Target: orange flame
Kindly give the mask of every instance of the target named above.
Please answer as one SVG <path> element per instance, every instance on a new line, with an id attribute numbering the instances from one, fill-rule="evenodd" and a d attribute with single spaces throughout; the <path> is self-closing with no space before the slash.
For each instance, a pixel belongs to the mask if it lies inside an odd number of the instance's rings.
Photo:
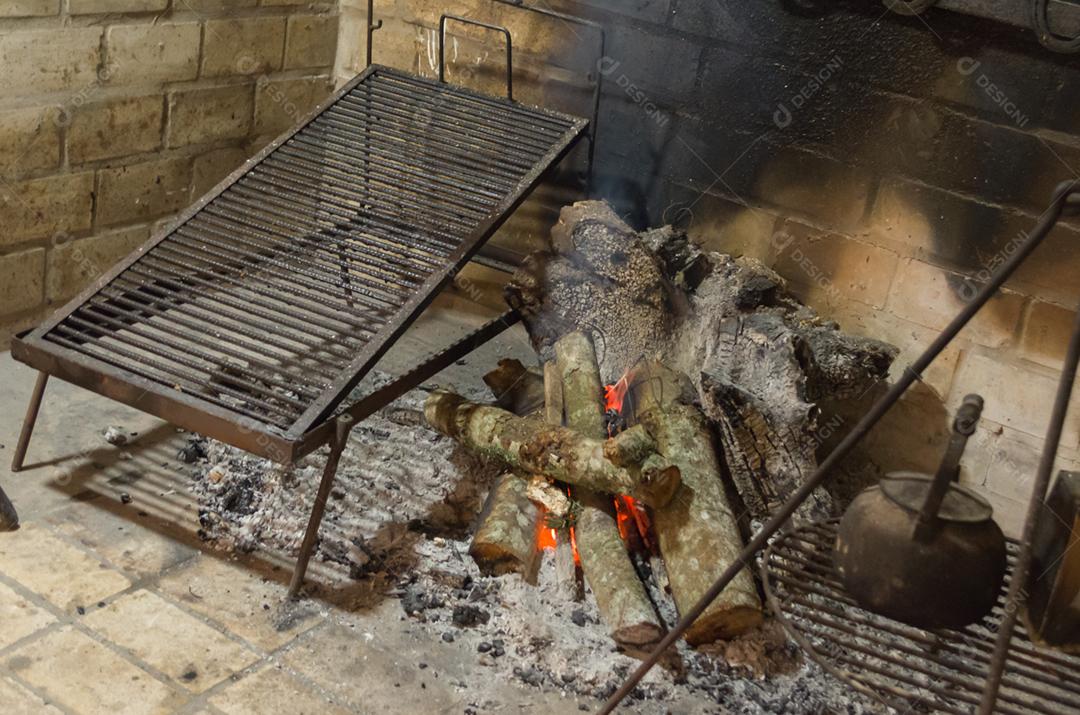
<path id="1" fill-rule="evenodd" d="M 576 564 L 580 565 L 581 561 L 577 545 L 575 527 L 569 527 L 569 534 L 574 560 Z"/>
<path id="2" fill-rule="evenodd" d="M 551 528 L 541 527 L 537 540 L 538 548 L 542 550 L 555 549 L 558 544 L 558 538 L 557 531 Z"/>
<path id="3" fill-rule="evenodd" d="M 612 410 L 622 413 L 623 405 L 629 386 L 626 373 L 613 385 L 604 386 L 605 410 Z"/>
<path id="4" fill-rule="evenodd" d="M 630 496 L 617 496 L 614 501 L 616 512 L 616 520 L 620 535 L 624 541 L 628 540 L 632 527 L 639 534 L 647 547 L 651 547 L 650 532 L 651 522 L 645 509 Z"/>
<path id="5" fill-rule="evenodd" d="M 616 521 L 620 536 L 625 541 L 629 538 L 630 532 L 629 530 L 634 518 L 631 512 L 631 508 L 626 501 L 630 498 L 621 497 L 616 497 L 614 501 L 616 513 Z"/>

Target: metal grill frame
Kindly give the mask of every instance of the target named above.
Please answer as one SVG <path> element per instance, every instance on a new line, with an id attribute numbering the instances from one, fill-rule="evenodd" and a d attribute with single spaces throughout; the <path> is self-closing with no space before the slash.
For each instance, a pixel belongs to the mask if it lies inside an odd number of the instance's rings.
<path id="1" fill-rule="evenodd" d="M 101 360 L 82 355 L 45 339 L 46 335 L 144 255 L 176 231 L 279 148 L 375 73 L 383 73 L 487 102 L 505 102 L 508 107 L 522 107 L 517 103 L 380 65 L 371 65 L 308 114 L 301 122 L 260 151 L 146 243 L 25 336 L 13 340 L 11 351 L 15 359 L 42 371 L 178 425 L 280 463 L 291 463 L 325 443 L 333 429 L 328 420 L 337 406 L 434 299 L 440 291 L 528 196 L 548 170 L 552 169 L 578 144 L 589 124 L 587 120 L 547 109 L 535 110 L 568 123 L 570 127 L 502 200 L 465 236 L 442 268 L 434 271 L 362 348 L 350 364 L 287 431 L 246 417 L 182 391 L 171 390 L 159 382 L 129 372 Z"/>
<path id="2" fill-rule="evenodd" d="M 967 713 L 977 706 L 983 690 L 1020 545 L 1009 539 L 1008 574 L 993 612 L 978 623 L 959 629 L 927 630 L 906 625 L 860 608 L 844 590 L 831 556 L 838 523 L 836 519 L 799 526 L 778 536 L 763 553 L 759 570 L 771 611 L 801 648 L 828 673 L 862 693 L 900 712 L 929 708 L 932 712 Z M 1004 674 L 994 711 L 1007 715 L 1080 713 L 1080 657 L 1032 644 L 1024 629 L 1017 628 L 1010 641 L 1010 658 L 1014 668 Z"/>

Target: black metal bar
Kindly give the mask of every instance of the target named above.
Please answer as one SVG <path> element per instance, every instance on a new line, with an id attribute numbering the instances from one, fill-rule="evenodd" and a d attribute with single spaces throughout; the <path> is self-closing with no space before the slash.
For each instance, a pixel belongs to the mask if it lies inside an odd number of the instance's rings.
<path id="1" fill-rule="evenodd" d="M 170 263 L 178 269 L 196 272 L 191 274 L 184 273 L 184 283 L 194 282 L 210 290 L 220 290 L 223 286 L 232 284 L 258 296 L 263 296 L 268 300 L 246 297 L 256 305 L 276 310 L 284 303 L 291 307 L 302 309 L 307 314 L 314 314 L 337 322 L 349 329 L 356 329 L 373 335 L 376 326 L 358 321 L 344 314 L 336 304 L 326 304 L 318 299 L 315 294 L 290 284 L 281 284 L 262 281 L 255 285 L 240 285 L 235 278 L 215 275 L 216 280 L 210 280 L 195 274 L 214 274 L 210 268 L 201 268 L 170 257 L 168 253 L 175 253 L 185 260 L 197 260 L 212 266 L 210 259 L 202 256 L 189 256 L 183 253 L 163 249 L 158 250 L 144 262 L 151 268 L 159 267 L 159 262 Z M 344 329 L 320 321 L 321 326 L 337 331 Z"/>
<path id="2" fill-rule="evenodd" d="M 237 340 L 237 335 L 247 340 L 239 346 L 246 350 L 255 352 L 277 360 L 296 357 L 298 344 L 304 346 L 303 355 L 313 362 L 317 362 L 324 367 L 308 367 L 318 374 L 326 378 L 334 376 L 336 372 L 331 371 L 336 365 L 315 359 L 310 345 L 296 341 L 291 345 L 275 336 L 255 332 L 248 326 L 231 324 L 201 313 L 192 312 L 184 303 L 173 303 L 169 311 L 148 304 L 136 302 L 123 296 L 111 296 L 104 292 L 98 296 L 94 296 L 88 304 L 99 307 L 115 309 L 114 304 L 127 305 L 131 311 L 143 312 L 156 317 L 165 318 L 176 324 L 197 332 L 206 332 L 208 328 L 227 333 L 230 340 Z M 276 348 L 282 353 L 275 353 L 266 348 L 267 344 Z M 176 315 L 188 315 L 195 320 L 188 320 Z M 213 333 L 214 337 L 222 338 L 223 332 Z M 196 305 L 201 310 L 208 310 L 204 307 Z"/>
<path id="3" fill-rule="evenodd" d="M 270 403 L 254 396 L 220 383 L 213 384 L 208 380 L 187 370 L 198 369 L 174 356 L 163 356 L 158 352 L 156 357 L 149 357 L 119 346 L 111 344 L 105 347 L 94 341 L 84 342 L 86 328 L 79 329 L 66 322 L 55 330 L 61 335 L 54 334 L 53 339 L 71 348 L 95 357 L 93 350 L 106 350 L 111 358 L 114 354 L 127 359 L 131 370 L 154 377 L 151 369 L 167 375 L 174 388 L 180 386 L 195 392 L 205 399 L 260 419 L 264 419 L 279 426 L 288 426 L 286 421 L 295 418 L 296 412 Z M 227 394 L 237 400 L 257 403 L 264 412 L 256 412 L 240 406 L 230 404 L 207 392 L 211 389 Z M 115 334 L 114 339 L 130 345 L 131 341 Z M 273 423 L 270 413 L 277 415 L 283 419 Z M 182 367 L 173 366 L 170 362 Z"/>
<path id="4" fill-rule="evenodd" d="M 211 362 L 220 359 L 196 344 L 193 334 L 178 330 L 170 325 L 158 322 L 151 325 L 154 332 L 149 332 L 141 325 L 130 325 L 128 321 L 114 317 L 117 311 L 111 316 L 106 314 L 107 308 L 97 304 L 87 304 L 71 317 L 87 314 L 99 321 L 150 339 L 161 340 L 162 344 L 169 345 Z M 241 362 L 246 370 L 250 370 L 253 365 L 267 372 L 255 374 L 258 378 L 282 388 L 294 390 L 311 398 L 316 397 L 318 393 L 313 386 L 298 375 L 290 375 L 288 379 L 276 376 L 281 366 L 272 364 L 250 355 L 233 349 L 227 345 L 215 344 L 210 348 L 212 351 Z M 176 340 L 161 337 L 155 333 L 162 333 L 173 336 Z"/>
<path id="5" fill-rule="evenodd" d="M 1018 615 L 1026 603 L 1028 591 L 1027 580 L 1031 565 L 1031 547 L 1037 520 L 1051 480 L 1080 360 L 1080 312 L 1078 312 L 1072 335 L 1068 347 L 1035 481 L 1033 485 L 1021 538 L 1021 550 L 1012 576 L 1003 619 L 1000 626 L 982 699 L 979 706 L 979 715 L 989 715 L 993 712 Z"/>
<path id="6" fill-rule="evenodd" d="M 334 281 L 334 264 L 318 256 L 317 252 L 299 250 L 306 246 L 291 231 L 297 231 L 302 239 L 319 230 L 317 224 L 305 227 L 291 221 L 295 215 L 281 212 L 269 217 L 252 218 L 253 211 L 246 214 L 230 206 L 206 221 L 210 226 L 189 224 L 177 234 L 214 246 L 216 250 L 245 255 L 235 244 L 256 247 L 259 252 L 245 257 L 255 260 L 245 268 L 247 273 L 253 268 L 291 280 L 300 275 L 308 279 L 307 285 L 321 291 L 333 290 L 340 299 L 345 297 L 345 289 Z M 383 317 L 400 302 L 401 297 L 409 294 L 410 285 L 402 285 L 355 275 L 357 282 L 365 287 L 361 293 L 366 311 L 377 320 Z M 348 317 L 342 317 L 340 322 L 363 325 Z M 289 275 L 294 261 L 296 265 L 295 275 Z M 209 255 L 222 255 L 210 250 Z M 231 228 L 234 233 L 224 231 Z"/>
<path id="7" fill-rule="evenodd" d="M 385 163 L 406 176 L 413 177 L 426 177 L 433 183 L 442 183 L 446 190 L 460 191 L 463 196 L 476 196 L 477 200 L 488 199 L 498 200 L 512 184 L 510 180 L 500 185 L 495 182 L 489 172 L 478 172 L 470 175 L 457 165 L 452 174 L 434 175 L 417 169 L 402 155 L 402 145 L 395 146 L 376 137 L 366 138 L 363 143 L 345 141 L 341 135 L 331 129 L 320 126 L 302 136 L 294 137 L 288 146 L 303 145 L 315 151 L 321 151 L 320 160 L 332 162 L 334 166 L 348 169 L 353 167 L 337 159 L 341 154 L 367 161 L 377 160 Z M 470 179 L 466 182 L 457 179 L 466 176 Z"/>
<path id="8" fill-rule="evenodd" d="M 374 9 L 374 0 L 368 0 L 367 5 L 366 32 L 366 67 L 372 67 L 373 49 L 373 38 L 374 32 L 382 28 L 383 24 L 382 20 L 375 21 L 373 17 Z"/>
<path id="9" fill-rule="evenodd" d="M 516 109 L 526 106 L 519 103 L 508 105 L 505 99 L 463 86 L 449 83 L 442 83 L 437 86 L 435 93 L 439 99 L 454 100 L 461 112 L 482 112 L 492 111 L 510 123 L 511 129 L 514 125 L 512 117 L 517 116 Z M 554 130 L 559 134 L 575 121 L 575 116 L 545 109 L 544 116 L 538 117 L 526 131 Z M 403 89 L 421 87 L 427 79 L 414 74 L 398 73 L 387 80 L 384 85 Z"/>
<path id="10" fill-rule="evenodd" d="M 105 350 L 94 343 L 85 344 L 82 340 L 82 336 L 65 324 L 56 328 L 57 333 L 50 334 L 50 343 L 64 347 L 87 358 L 95 359 L 152 382 L 171 385 L 171 389 L 190 395 L 197 395 L 201 401 L 215 406 L 233 415 L 238 414 L 280 429 L 286 425 L 288 416 L 269 409 L 266 413 L 253 411 L 241 406 L 227 402 L 205 391 L 202 381 L 184 376 L 180 370 L 163 366 L 159 361 L 140 358 L 129 350 L 115 347 Z M 77 333 L 73 339 L 67 335 L 73 332 Z M 102 350 L 106 354 L 100 355 L 94 350 Z M 169 378 L 163 381 L 162 374 Z M 279 415 L 276 420 L 274 414 Z"/>
<path id="11" fill-rule="evenodd" d="M 19 472 L 23 468 L 25 457 L 36 422 L 49 376 L 45 371 L 39 371 L 29 402 L 13 457 L 11 468 L 11 472 Z"/>
<path id="12" fill-rule="evenodd" d="M 1076 189 L 1077 183 L 1067 182 L 1057 187 L 1050 206 L 1042 215 L 1024 243 L 1002 264 L 988 282 L 946 327 L 925 351 L 903 373 L 894 385 L 871 408 L 868 412 L 821 463 L 817 469 L 748 543 L 731 564 L 692 608 L 686 612 L 637 669 L 607 701 L 601 711 L 602 715 L 610 714 L 661 658 L 666 650 L 677 641 L 753 557 L 785 523 L 840 462 L 866 435 L 916 381 L 920 380 L 923 372 L 1047 236 L 1061 215 L 1069 197 Z"/>
<path id="13" fill-rule="evenodd" d="M 244 311 L 265 321 L 264 329 L 273 330 L 282 326 L 286 327 L 298 334 L 314 338 L 329 351 L 328 342 L 337 347 L 340 356 L 344 357 L 352 350 L 353 346 L 340 336 L 340 332 L 286 315 L 279 311 L 275 313 L 256 307 L 255 303 L 249 300 L 246 304 L 233 296 L 228 296 L 211 293 L 194 293 L 190 288 L 170 291 L 174 294 L 187 295 L 192 302 L 199 300 L 217 303 L 239 311 Z M 172 271 L 165 271 L 173 276 L 167 280 L 181 286 L 187 277 Z M 144 273 L 142 267 L 134 267 L 131 272 L 137 275 L 143 274 L 152 279 L 161 280 L 153 274 Z M 155 286 L 146 286 L 147 291 L 162 290 L 166 296 L 170 293 Z M 309 347 L 316 345 L 305 341 Z"/>
<path id="14" fill-rule="evenodd" d="M 523 202 L 531 189 L 549 169 L 559 162 L 572 148 L 585 124 L 579 123 L 576 132 L 569 133 L 556 143 L 535 169 L 523 178 L 517 189 L 495 208 L 487 218 L 476 227 L 471 235 L 448 257 L 446 266 L 433 274 L 411 300 L 402 306 L 397 315 L 383 332 L 384 339 L 380 344 L 369 343 L 338 382 L 328 391 L 326 399 L 317 402 L 289 433 L 298 438 L 331 413 L 342 396 L 352 389 L 404 330 L 430 303 L 434 296 L 479 249 L 483 242 L 503 224 L 511 212 Z"/>
<path id="15" fill-rule="evenodd" d="M 158 417 L 190 431 L 209 436 L 254 454 L 282 463 L 291 461 L 294 443 L 284 437 L 284 430 L 258 417 L 239 415 L 235 409 L 226 408 L 197 394 L 175 389 L 175 385 L 166 385 L 137 373 L 123 360 L 112 361 L 64 347 L 49 340 L 31 341 L 12 341 L 12 358 L 36 367 L 53 376 Z"/>
<path id="16" fill-rule="evenodd" d="M 292 600 L 296 599 L 303 584 L 308 564 L 318 538 L 318 533 L 325 510 L 326 503 L 333 485 L 341 455 L 347 443 L 348 437 L 354 424 L 352 416 L 344 413 L 334 420 L 335 431 L 330 446 L 331 450 L 326 462 L 294 569 L 286 599 Z"/>
<path id="17" fill-rule="evenodd" d="M 515 311 L 508 310 L 438 353 L 425 360 L 408 372 L 350 405 L 345 410 L 359 423 L 379 409 L 418 386 L 455 362 L 478 348 L 517 323 L 521 318 Z M 302 436 L 298 441 L 297 454 L 302 455 L 322 444 L 328 440 L 332 422 L 325 422 Z"/>
<path id="18" fill-rule="evenodd" d="M 398 116 L 410 123 L 420 123 L 426 130 L 437 129 L 432 137 L 468 142 L 483 151 L 495 151 L 521 161 L 537 158 L 543 154 L 548 144 L 566 131 L 568 124 L 560 121 L 547 128 L 531 120 L 525 124 L 516 113 L 477 103 L 475 111 L 451 95 L 433 106 L 430 98 L 419 95 L 406 83 L 392 86 L 389 82 L 376 86 L 362 86 L 345 98 L 329 115 L 333 116 L 347 108 L 359 111 Z"/>
<path id="19" fill-rule="evenodd" d="M 438 74 L 440 82 L 445 82 L 445 36 L 447 20 L 452 20 L 502 33 L 506 41 L 506 75 L 507 99 L 513 101 L 512 60 L 512 38 L 508 28 L 452 14 L 444 14 L 440 17 L 438 49 L 439 53 L 439 61 Z"/>
<path id="20" fill-rule="evenodd" d="M 469 170 L 482 172 L 491 179 L 505 179 L 513 183 L 515 175 L 514 169 L 526 168 L 523 161 L 507 158 L 497 163 L 484 161 L 485 154 L 489 155 L 497 150 L 493 147 L 479 146 L 468 137 L 453 133 L 454 125 L 448 125 L 445 131 L 441 129 L 439 120 L 433 119 L 423 127 L 426 139 L 440 139 L 438 144 L 416 144 L 416 137 L 408 134 L 398 120 L 411 118 L 403 112 L 395 112 L 386 108 L 375 109 L 371 106 L 352 106 L 346 97 L 341 104 L 335 106 L 335 112 L 321 117 L 320 126 L 341 126 L 344 122 L 354 120 L 365 114 L 384 123 L 378 134 L 370 137 L 368 142 L 372 148 L 380 150 L 394 142 L 400 143 L 402 150 L 415 153 L 420 148 L 431 149 L 429 160 L 436 163 L 436 157 L 443 158 L 438 163 L 456 171 Z M 388 120 L 395 121 L 391 125 Z"/>
<path id="21" fill-rule="evenodd" d="M 296 392 L 311 399 L 319 394 L 295 376 L 286 379 L 276 375 L 277 367 L 253 357 L 219 346 L 200 346 L 192 335 L 183 333 L 165 325 L 152 324 L 152 332 L 142 325 L 128 325 L 123 321 L 107 315 L 91 306 L 86 306 L 72 316 L 72 320 L 90 326 L 102 324 L 109 325 L 118 330 L 106 334 L 120 341 L 128 333 L 152 342 L 144 350 L 155 353 L 157 343 L 201 360 L 219 369 L 243 370 L 243 375 L 229 375 L 230 381 L 298 406 L 305 403 L 265 389 L 243 376 L 250 373 L 260 380 L 283 390 Z M 267 374 L 259 374 L 251 369 L 253 365 L 272 371 Z M 130 344 L 138 346 L 141 342 L 128 339 Z M 88 315 L 93 321 L 82 320 L 81 315 Z M 238 362 L 229 362 L 223 355 Z M 174 336 L 168 338 L 160 333 Z"/>
<path id="22" fill-rule="evenodd" d="M 410 182 L 430 193 L 427 198 L 437 198 L 450 206 L 457 206 L 470 211 L 483 210 L 499 199 L 512 184 L 508 181 L 500 190 L 484 189 L 476 180 L 468 184 L 456 179 L 463 174 L 456 168 L 443 174 L 431 171 L 426 167 L 420 170 L 411 164 L 403 166 L 410 158 L 401 149 L 390 155 L 373 152 L 368 145 L 354 142 L 340 143 L 321 138 L 313 143 L 310 137 L 299 137 L 281 151 L 282 156 L 293 156 L 317 167 L 313 172 L 325 185 L 320 186 L 321 190 L 333 189 L 340 195 L 355 201 L 355 196 L 367 196 L 372 193 L 365 182 L 370 172 L 366 169 L 360 174 L 356 174 L 356 166 L 341 160 L 344 155 L 365 161 L 383 180 L 401 183 Z M 482 181 L 491 177 L 489 172 L 475 174 L 474 178 Z M 447 192 L 456 192 L 453 197 Z M 375 162 L 379 165 L 375 171 Z"/>

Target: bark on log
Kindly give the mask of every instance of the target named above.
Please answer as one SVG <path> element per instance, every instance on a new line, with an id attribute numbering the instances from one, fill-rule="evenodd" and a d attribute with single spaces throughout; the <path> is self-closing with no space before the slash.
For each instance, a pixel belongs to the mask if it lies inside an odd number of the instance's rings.
<path id="1" fill-rule="evenodd" d="M 584 575 L 596 598 L 602 619 L 619 645 L 639 650 L 656 642 L 663 636 L 663 629 L 619 533 L 612 497 L 582 488 L 575 488 L 572 493 L 581 506 L 575 530 Z M 568 426 L 588 436 L 600 438 L 606 436 L 602 398 L 602 385 L 591 341 L 583 333 L 573 333 L 560 339 L 555 346 L 563 387 L 563 396 Z"/>
<path id="2" fill-rule="evenodd" d="M 469 551 L 482 573 L 499 575 L 511 572 L 520 572 L 527 581 L 534 582 L 539 563 L 537 540 L 542 518 L 541 509 L 534 505 L 529 483 L 511 474 L 503 474 L 493 483 L 480 515 Z M 535 373 L 528 371 L 518 360 L 500 360 L 498 368 L 484 376 L 484 381 L 492 391 L 498 403 L 520 415 L 528 414 L 540 407 L 543 396 L 543 384 Z"/>
<path id="3" fill-rule="evenodd" d="M 553 360 L 545 362 L 544 369 L 545 420 L 549 425 L 560 426 L 564 425 L 564 406 L 562 382 L 560 377 L 557 363 Z"/>
<path id="4" fill-rule="evenodd" d="M 510 473 L 503 473 L 494 483 L 489 493 L 470 547 L 469 552 L 483 574 L 500 575 L 513 572 L 520 573 L 527 582 L 534 583 L 538 564 L 537 531 L 540 525 L 540 510 L 526 495 L 526 481 Z"/>
<path id="5" fill-rule="evenodd" d="M 656 363 L 646 363 L 634 372 L 634 382 L 649 386 L 636 392 L 636 418 L 653 435 L 662 453 L 678 465 L 683 476 L 682 486 L 670 504 L 654 510 L 654 526 L 665 563 L 673 597 L 680 613 L 686 613 L 704 594 L 715 580 L 735 559 L 743 545 L 736 518 L 726 499 L 715 445 L 704 417 L 699 410 L 672 397 L 677 390 L 655 390 L 656 385 L 676 385 L 679 381 L 668 369 Z M 762 621 L 761 605 L 755 583 L 749 571 L 744 568 L 731 583 L 686 632 L 686 641 L 694 646 L 738 636 Z"/>
<path id="6" fill-rule="evenodd" d="M 539 425 L 536 421 L 518 417 L 500 408 L 468 402 L 464 397 L 444 391 L 433 391 L 425 403 L 425 415 L 430 425 L 473 451 L 500 460 L 513 469 L 546 476 L 552 479 L 603 492 L 629 495 L 651 506 L 666 504 L 679 486 L 678 470 L 665 462 L 647 461 L 647 468 L 618 467 L 605 458 L 603 440 L 583 437 L 580 433 L 567 428 Z"/>
<path id="7" fill-rule="evenodd" d="M 655 441 L 641 425 L 635 425 L 607 440 L 604 448 L 606 457 L 615 464 L 619 466 L 625 466 L 643 463 L 647 458 L 657 453 L 657 446 Z"/>

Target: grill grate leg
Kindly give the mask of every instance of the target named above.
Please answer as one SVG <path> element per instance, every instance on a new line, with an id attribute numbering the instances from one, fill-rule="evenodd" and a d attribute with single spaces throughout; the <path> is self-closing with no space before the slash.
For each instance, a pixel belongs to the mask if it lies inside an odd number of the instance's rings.
<path id="1" fill-rule="evenodd" d="M 13 457 L 11 472 L 17 472 L 22 470 L 25 456 L 36 421 L 48 378 L 48 374 L 44 372 L 39 372 L 26 413 L 21 431 Z"/>
<path id="2" fill-rule="evenodd" d="M 347 413 L 341 415 L 336 419 L 334 436 L 331 442 L 331 451 L 326 463 L 294 570 L 287 596 L 287 600 L 295 600 L 298 596 L 304 580 L 308 564 L 318 538 L 318 533 L 325 510 L 327 500 L 336 476 L 338 464 L 354 422 L 353 417 Z"/>

